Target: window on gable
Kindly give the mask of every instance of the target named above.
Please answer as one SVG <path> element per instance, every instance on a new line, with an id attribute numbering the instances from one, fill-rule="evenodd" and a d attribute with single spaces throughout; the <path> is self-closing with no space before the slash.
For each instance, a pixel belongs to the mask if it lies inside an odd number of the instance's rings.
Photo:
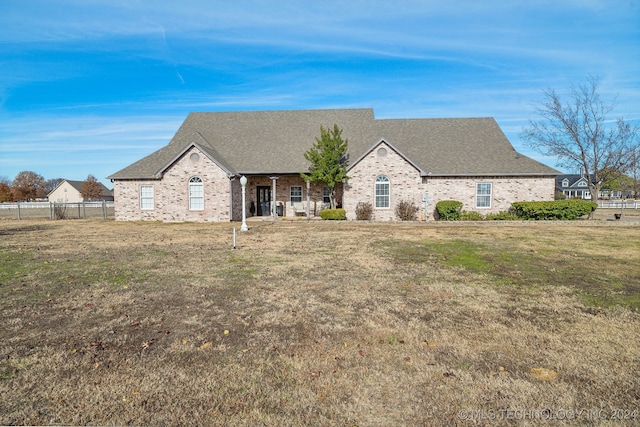
<path id="1" fill-rule="evenodd" d="M 197 177 L 192 177 L 189 181 L 189 210 L 204 210 L 204 193 L 203 182 L 201 178 Z"/>
<path id="2" fill-rule="evenodd" d="M 491 208 L 491 201 L 492 183 L 477 183 L 476 204 L 476 208 Z"/>
<path id="3" fill-rule="evenodd" d="M 154 194 L 152 185 L 140 185 L 140 210 L 150 210 L 154 209 Z"/>
<path id="4" fill-rule="evenodd" d="M 295 203 L 301 203 L 302 201 L 302 186 L 291 186 L 290 189 L 290 200 L 292 204 Z"/>
<path id="5" fill-rule="evenodd" d="M 569 181 L 568 179 L 564 179 L 562 182 L 562 187 L 568 187 L 569 185 Z"/>
<path id="6" fill-rule="evenodd" d="M 377 176 L 375 183 L 375 208 L 389 208 L 390 204 L 390 185 L 389 178 L 385 176 Z"/>
<path id="7" fill-rule="evenodd" d="M 583 180 L 579 182 L 578 185 L 580 187 L 587 187 L 587 182 Z"/>

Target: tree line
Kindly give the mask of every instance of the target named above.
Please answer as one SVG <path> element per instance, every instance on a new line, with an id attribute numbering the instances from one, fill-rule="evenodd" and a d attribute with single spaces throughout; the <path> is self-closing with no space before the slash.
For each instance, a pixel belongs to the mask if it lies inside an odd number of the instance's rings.
<path id="1" fill-rule="evenodd" d="M 0 177 L 0 202 L 17 202 L 28 201 L 47 198 L 45 197 L 65 180 L 61 178 L 46 179 L 42 176 L 32 171 L 21 171 L 12 182 L 7 177 Z M 85 200 L 99 199 L 102 191 L 102 186 L 93 175 L 90 174 L 81 186 L 80 192 Z"/>

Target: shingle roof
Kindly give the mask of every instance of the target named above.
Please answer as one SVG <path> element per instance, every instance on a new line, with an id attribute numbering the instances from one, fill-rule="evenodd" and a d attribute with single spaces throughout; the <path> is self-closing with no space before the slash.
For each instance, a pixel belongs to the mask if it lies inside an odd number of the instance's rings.
<path id="1" fill-rule="evenodd" d="M 564 174 L 556 176 L 556 186 L 561 188 L 562 181 L 566 179 L 568 180 L 568 187 L 564 187 L 565 189 L 575 187 L 586 188 L 577 185 L 580 181 L 584 181 L 585 185 L 588 182 L 586 176 L 579 174 Z"/>
<path id="2" fill-rule="evenodd" d="M 82 187 L 85 181 L 66 180 L 62 179 L 58 184 L 49 194 L 53 193 L 57 189 L 65 182 L 66 182 L 70 185 L 76 190 L 80 193 L 82 191 Z M 100 182 L 98 180 L 98 184 L 101 189 L 100 196 L 104 197 L 113 196 L 113 192 L 110 190 Z"/>
<path id="3" fill-rule="evenodd" d="M 447 119 L 396 119 L 376 121 L 379 136 L 396 147 L 428 174 L 436 176 L 527 175 L 554 175 L 559 173 L 551 168 L 519 153 L 515 150 L 493 118 L 451 118 Z"/>
<path id="4" fill-rule="evenodd" d="M 320 134 L 320 126 L 331 127 L 336 124 L 343 130 L 342 137 L 348 139 L 349 155 L 352 163 L 382 139 L 390 143 L 426 173 L 433 175 L 556 175 L 557 171 L 516 152 L 493 118 L 469 119 L 408 119 L 376 120 L 372 109 L 328 109 L 324 110 L 293 110 L 215 113 L 190 113 L 168 145 L 108 177 L 112 179 L 147 179 L 160 178 L 165 169 L 189 146 L 196 145 L 205 152 L 230 174 L 282 174 L 308 172 L 308 163 L 304 156 Z"/>

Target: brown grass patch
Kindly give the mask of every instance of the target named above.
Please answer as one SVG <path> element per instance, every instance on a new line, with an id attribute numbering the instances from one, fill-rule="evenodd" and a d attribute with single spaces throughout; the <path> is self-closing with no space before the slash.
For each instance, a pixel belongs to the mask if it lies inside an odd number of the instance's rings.
<path id="1" fill-rule="evenodd" d="M 524 411 L 637 410 L 640 403 L 640 367 L 639 260 L 640 227 L 635 226 L 551 224 L 476 225 L 372 224 L 324 222 L 254 223 L 248 233 L 238 233 L 238 249 L 232 250 L 232 224 L 170 224 L 99 221 L 19 222 L 0 222 L 0 424 L 197 425 L 439 425 L 539 424 L 540 419 L 513 419 Z M 591 423 L 594 411 L 568 421 Z M 638 423 L 638 415 L 626 421 Z"/>

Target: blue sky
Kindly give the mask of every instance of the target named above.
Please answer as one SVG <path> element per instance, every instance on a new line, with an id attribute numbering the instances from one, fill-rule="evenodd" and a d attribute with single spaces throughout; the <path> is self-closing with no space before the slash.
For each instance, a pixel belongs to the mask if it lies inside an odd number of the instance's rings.
<path id="1" fill-rule="evenodd" d="M 29 170 L 49 178 L 84 180 L 90 173 L 109 186 L 105 177 L 167 144 L 189 112 L 330 108 L 373 108 L 377 118 L 494 117 L 518 151 L 554 167 L 556 159 L 544 158 L 524 145 L 518 133 L 535 117 L 535 103 L 542 100 L 542 90 L 553 87 L 561 93 L 572 84 L 583 84 L 589 75 L 600 78 L 600 96 L 617 103 L 614 115 L 640 124 L 640 0 L 410 0 L 368 1 L 242 0 L 180 1 L 148 0 L 0 0 L 0 176 L 13 180 L 20 171 Z"/>

